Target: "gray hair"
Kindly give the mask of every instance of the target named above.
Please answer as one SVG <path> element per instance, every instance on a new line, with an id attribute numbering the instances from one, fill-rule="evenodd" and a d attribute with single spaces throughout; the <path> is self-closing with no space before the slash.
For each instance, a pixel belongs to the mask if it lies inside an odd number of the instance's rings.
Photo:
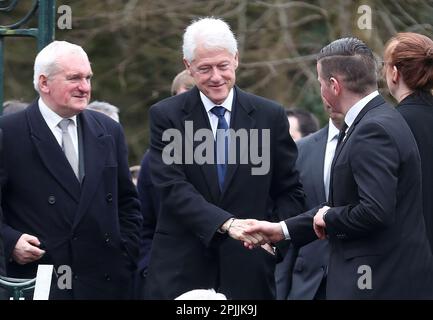
<path id="1" fill-rule="evenodd" d="M 105 114 L 117 122 L 119 122 L 119 117 L 118 112 L 119 114 L 119 108 L 109 103 L 95 100 L 87 106 L 88 109 L 100 112 Z"/>
<path id="2" fill-rule="evenodd" d="M 76 54 L 81 55 L 88 60 L 88 56 L 81 46 L 64 41 L 53 41 L 41 50 L 38 54 L 35 59 L 34 68 L 34 77 L 33 81 L 35 90 L 39 93 L 39 79 L 42 74 L 48 77 L 61 70 L 57 63 L 59 58 L 68 54 Z"/>
<path id="3" fill-rule="evenodd" d="M 8 100 L 3 103 L 3 115 L 15 113 L 26 109 L 28 105 L 28 103 L 23 102 L 16 100 Z"/>
<path id="4" fill-rule="evenodd" d="M 208 17 L 207 17 L 194 21 L 187 27 L 183 37 L 183 53 L 184 59 L 191 63 L 194 59 L 195 55 L 195 51 L 198 45 L 202 45 L 208 49 L 225 49 L 234 55 L 238 52 L 236 39 L 228 24 L 220 18 Z"/>

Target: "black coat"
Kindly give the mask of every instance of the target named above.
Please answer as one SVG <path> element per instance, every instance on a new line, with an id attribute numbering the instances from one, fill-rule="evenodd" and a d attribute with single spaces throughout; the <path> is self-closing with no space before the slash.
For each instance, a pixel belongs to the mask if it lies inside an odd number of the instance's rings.
<path id="1" fill-rule="evenodd" d="M 397 109 L 407 122 L 416 140 L 421 160 L 423 207 L 424 219 L 426 223 L 427 234 L 432 252 L 433 250 L 433 96 L 429 93 L 417 92 L 410 95 L 400 102 Z"/>
<path id="2" fill-rule="evenodd" d="M 288 123 L 283 109 L 272 101 L 246 93 L 236 87 L 230 127 L 236 130 L 245 129 L 249 132 L 253 129 L 270 129 L 270 171 L 264 175 L 251 175 L 252 163 L 228 165 L 223 192 L 219 189 L 216 166 L 212 164 L 184 164 L 166 165 L 162 160 L 162 151 L 168 143 L 161 140 L 165 129 L 176 128 L 185 137 L 185 121 L 192 121 L 194 133 L 201 128 L 211 128 L 197 88 L 162 101 L 150 109 L 151 131 L 150 165 L 153 183 L 161 189 L 161 205 L 156 232 L 153 242 L 146 289 L 148 298 L 157 299 L 172 299 L 189 290 L 201 288 L 213 288 L 225 294 L 231 299 L 273 299 L 275 290 L 274 273 L 276 259 L 264 250 L 246 250 L 241 243 L 221 234 L 217 230 L 230 217 L 276 220 L 297 214 L 302 210 L 304 197 L 297 173 L 294 169 L 297 153 L 296 147 L 288 132 Z M 259 144 L 259 150 L 265 150 L 265 146 Z M 202 142 L 194 141 L 194 148 Z"/>
<path id="3" fill-rule="evenodd" d="M 426 236 L 424 220 L 422 216 L 421 181 L 421 170 L 420 159 L 415 140 L 406 123 L 398 112 L 385 103 L 382 97 L 378 96 L 369 102 L 361 111 L 350 128 L 343 143 L 336 151 L 331 172 L 332 176 L 330 199 L 331 208 L 325 216 L 325 221 L 331 249 L 327 283 L 327 299 L 433 299 L 433 260 Z M 317 210 L 316 209 L 286 221 L 293 242 L 299 246 L 317 238 L 311 229 L 312 219 Z M 371 279 L 371 287 L 363 288 L 368 284 Z"/>
<path id="4" fill-rule="evenodd" d="M 3 131 L 3 147 L 1 183 L 3 192 L 2 205 L 4 216 L 4 223 L 2 231 L 5 241 L 6 258 L 10 257 L 18 239 L 24 233 L 36 236 L 41 242 L 46 252 L 42 259 L 23 265 L 8 261 L 7 268 L 8 275 L 13 277 L 28 278 L 35 277 L 37 264 L 53 264 L 56 270 L 61 265 L 70 266 L 73 274 L 72 283 L 72 294 L 67 298 L 86 299 L 117 299 L 127 297 L 131 286 L 132 273 L 135 268 L 138 254 L 138 236 L 141 220 L 139 204 L 135 189 L 131 181 L 127 161 L 127 153 L 123 132 L 120 125 L 101 113 L 86 110 L 78 115 L 82 128 L 85 176 L 81 185 L 75 176 L 61 148 L 41 115 L 37 100 L 24 111 L 0 118 L 0 126 Z M 55 293 L 59 297 L 63 297 L 61 292 Z"/>

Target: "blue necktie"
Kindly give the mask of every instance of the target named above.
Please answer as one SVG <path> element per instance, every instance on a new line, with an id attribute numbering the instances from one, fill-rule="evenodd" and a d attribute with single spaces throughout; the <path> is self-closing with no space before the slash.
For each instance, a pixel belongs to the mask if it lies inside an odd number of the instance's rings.
<path id="1" fill-rule="evenodd" d="M 224 116 L 226 109 L 221 106 L 216 106 L 211 109 L 212 113 L 218 117 L 218 123 L 216 135 L 215 146 L 215 159 L 217 164 L 217 168 L 219 185 L 221 191 L 223 190 L 224 180 L 227 167 L 228 159 L 228 137 L 226 132 L 229 128 Z"/>

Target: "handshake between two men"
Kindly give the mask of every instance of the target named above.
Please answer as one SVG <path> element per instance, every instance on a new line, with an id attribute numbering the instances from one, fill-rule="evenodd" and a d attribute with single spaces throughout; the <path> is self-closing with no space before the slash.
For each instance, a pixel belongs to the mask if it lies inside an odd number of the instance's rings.
<path id="1" fill-rule="evenodd" d="M 230 237 L 236 240 L 242 241 L 245 247 L 252 249 L 260 246 L 264 249 L 273 254 L 273 250 L 270 244 L 278 242 L 285 239 L 290 239 L 291 235 L 288 233 L 287 226 L 284 232 L 284 221 L 280 222 L 275 222 L 261 221 L 253 219 L 236 219 L 232 218 L 225 222 L 221 229 L 226 232 L 227 232 Z M 326 238 L 326 225 L 324 220 L 324 216 L 331 207 L 325 206 L 318 210 L 313 219 L 313 223 L 312 227 L 318 238 L 322 240 Z"/>

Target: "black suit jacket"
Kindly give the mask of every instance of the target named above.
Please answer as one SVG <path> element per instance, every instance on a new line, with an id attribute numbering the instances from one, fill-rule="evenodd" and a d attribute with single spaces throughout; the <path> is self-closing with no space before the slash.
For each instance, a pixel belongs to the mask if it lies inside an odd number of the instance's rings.
<path id="1" fill-rule="evenodd" d="M 251 175 L 253 165 L 250 161 L 246 164 L 234 164 L 228 166 L 224 187 L 221 193 L 218 184 L 216 166 L 212 164 L 179 164 L 167 165 L 162 161 L 161 152 L 168 143 L 161 140 L 165 129 L 176 128 L 185 137 L 185 121 L 192 121 L 195 132 L 202 128 L 211 129 L 208 118 L 200 98 L 198 88 L 194 88 L 186 93 L 166 99 L 152 107 L 150 111 L 151 129 L 150 167 L 153 181 L 161 190 L 161 208 L 156 231 L 153 241 L 148 277 L 146 285 L 147 297 L 154 299 L 172 299 L 189 290 L 200 288 L 213 288 L 225 294 L 231 299 L 270 299 L 274 297 L 275 284 L 274 277 L 275 257 L 263 250 L 246 250 L 241 243 L 221 234 L 217 230 L 229 217 L 275 220 L 297 214 L 302 210 L 304 197 L 297 173 L 294 168 L 297 154 L 296 146 L 289 134 L 287 120 L 283 109 L 272 101 L 244 92 L 235 86 L 235 98 L 231 118 L 230 128 L 237 129 L 270 129 L 270 169 L 267 175 Z M 201 141 L 190 142 L 195 148 L 200 145 Z M 259 150 L 265 150 L 260 143 Z"/>
<path id="2" fill-rule="evenodd" d="M 324 172 L 324 163 L 329 125 L 314 133 L 298 141 L 297 143 L 299 154 L 296 164 L 304 190 L 306 194 L 306 206 L 308 210 L 326 202 L 326 198 L 323 178 Z M 299 249 L 295 262 L 292 275 L 291 286 L 287 299 L 303 299 L 310 300 L 314 298 L 318 290 L 322 280 L 325 277 L 329 259 L 329 244 L 327 240 L 317 240 L 306 245 Z"/>
<path id="3" fill-rule="evenodd" d="M 422 191 L 424 219 L 426 223 L 427 234 L 432 252 L 433 250 L 433 136 L 432 132 L 433 124 L 433 96 L 428 92 L 415 92 L 407 97 L 398 104 L 397 109 L 407 122 L 415 138 L 420 153 L 422 173 Z"/>
<path id="4" fill-rule="evenodd" d="M 6 274 L 5 267 L 4 245 L 3 235 L 3 234 L 4 233 L 0 232 L 0 275 L 4 275 Z M 2 144 L 3 136 L 1 128 L 0 131 L 0 157 L 1 159 L 2 149 Z M 3 216 L 2 210 L 0 206 L 0 230 L 2 230 Z M 1 195 L 2 197 L 1 188 L 0 190 L 0 203 L 1 201 Z M 1 167 L 0 169 L 1 171 Z"/>
<path id="5" fill-rule="evenodd" d="M 415 140 L 406 123 L 399 113 L 387 104 L 379 95 L 369 102 L 359 114 L 350 128 L 343 143 L 336 151 L 332 169 L 332 182 L 329 202 L 332 207 L 325 216 L 326 227 L 331 248 L 331 253 L 328 271 L 327 299 L 433 299 L 433 262 L 426 236 L 422 212 L 420 159 Z M 302 245 L 316 238 L 311 228 L 312 218 L 317 210 L 315 209 L 286 222 L 294 243 Z M 365 288 L 369 278 L 371 282 L 371 287 Z"/>
<path id="6" fill-rule="evenodd" d="M 85 110 L 77 116 L 82 127 L 85 173 L 84 181 L 80 184 L 55 138 L 42 116 L 36 101 L 24 111 L 0 118 L 0 126 L 3 131 L 3 146 L 1 184 L 3 189 L 2 205 L 5 219 L 2 230 L 5 240 L 6 257 L 10 258 L 18 238 L 24 233 L 37 236 L 46 252 L 43 258 L 35 262 L 23 265 L 12 262 L 7 263 L 8 276 L 25 278 L 34 277 L 37 265 L 41 263 L 54 264 L 56 269 L 62 265 L 69 265 L 73 271 L 72 286 L 72 294 L 63 295 L 66 291 L 52 292 L 59 297 L 85 299 L 109 299 L 126 297 L 130 289 L 132 275 L 138 254 L 138 234 L 141 221 L 139 204 L 134 186 L 131 181 L 127 161 L 127 152 L 123 133 L 120 125 L 101 113 Z"/>

